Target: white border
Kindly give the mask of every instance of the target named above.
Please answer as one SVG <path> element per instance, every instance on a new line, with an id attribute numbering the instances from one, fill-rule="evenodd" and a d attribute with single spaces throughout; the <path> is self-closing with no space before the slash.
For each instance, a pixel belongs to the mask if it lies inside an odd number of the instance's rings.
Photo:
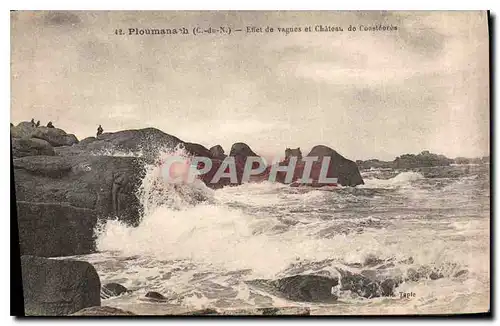
<path id="1" fill-rule="evenodd" d="M 277 3 L 266 0 L 254 0 L 239 4 L 235 1 L 208 0 L 188 1 L 189 0 L 160 2 L 143 0 L 137 1 L 114 1 L 105 3 L 101 0 L 88 0 L 79 3 L 68 1 L 22 1 L 18 0 L 1 11 L 1 37 L 2 45 L 1 49 L 2 63 L 1 67 L 2 85 L 1 128 L 2 134 L 0 138 L 0 153 L 4 153 L 1 162 L 0 184 L 4 185 L 0 198 L 3 207 L 10 207 L 10 161 L 8 161 L 10 144 L 7 126 L 10 119 L 10 9 L 23 10 L 121 10 L 215 10 L 220 9 L 243 10 L 368 10 L 485 10 L 490 9 L 493 13 L 500 14 L 499 0 L 449 1 L 424 0 L 414 1 L 390 1 L 386 0 L 364 1 L 332 1 L 310 0 L 304 1 L 290 0 Z M 9 227 L 8 216 L 3 216 L 2 231 L 3 268 L 0 269 L 3 282 L 3 286 L 0 306 L 3 310 L 1 314 L 2 325 L 17 322 L 14 318 L 10 316 L 10 294 L 5 285 L 10 283 L 10 272 L 6 265 L 10 265 L 9 261 L 10 257 Z M 91 325 L 110 323 L 105 320 L 95 320 L 83 321 L 78 322 Z M 499 24 L 497 19 L 495 42 L 498 45 Z M 420 323 L 431 324 L 440 322 L 432 320 L 421 320 Z M 336 324 L 345 322 L 343 320 L 335 319 L 327 322 Z M 385 323 L 390 320 L 371 320 L 368 322 Z M 135 323 L 155 322 L 150 320 L 136 320 Z M 260 324 L 270 322 L 263 320 L 251 321 Z M 179 323 L 177 321 L 157 320 L 159 322 Z M 498 220 L 493 234 L 498 234 Z M 498 80 L 494 91 L 498 95 Z M 31 324 L 36 321 L 24 321 L 23 324 Z M 498 153 L 498 144 L 495 140 L 495 149 Z M 498 177 L 495 177 L 494 185 L 498 184 Z M 221 320 L 210 320 L 211 323 L 217 323 Z M 358 323 L 363 320 L 356 320 L 349 323 Z M 498 259 L 498 249 L 494 257 Z M 495 285 L 500 281 L 497 276 Z M 498 59 L 498 50 L 494 59 Z M 495 198 L 495 207 L 499 207 Z M 399 319 L 392 322 L 401 323 Z M 47 320 L 49 324 L 55 320 Z M 240 320 L 232 320 L 232 324 Z M 9 184 L 9 191 L 5 188 Z M 66 318 L 62 322 L 69 322 Z M 311 321 L 302 321 L 303 324 Z"/>

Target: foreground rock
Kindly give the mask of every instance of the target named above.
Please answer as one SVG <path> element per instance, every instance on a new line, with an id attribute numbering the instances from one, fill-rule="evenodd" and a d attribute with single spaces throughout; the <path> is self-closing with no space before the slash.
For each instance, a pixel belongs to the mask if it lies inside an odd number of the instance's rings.
<path id="1" fill-rule="evenodd" d="M 95 307 L 91 307 L 83 309 L 72 314 L 70 315 L 73 316 L 134 316 L 135 314 L 129 311 L 122 310 L 117 308 L 105 306 L 99 306 Z"/>
<path id="2" fill-rule="evenodd" d="M 179 315 L 193 315 L 197 316 L 208 315 L 223 315 L 244 316 L 267 315 L 271 316 L 282 315 L 310 315 L 310 309 L 306 307 L 271 307 L 267 308 L 258 308 L 236 309 L 218 309 L 208 308 L 204 309 L 185 312 Z"/>
<path id="3" fill-rule="evenodd" d="M 55 260 L 32 256 L 22 256 L 21 261 L 25 314 L 35 316 L 56 316 L 67 315 L 88 307 L 96 306 L 100 306 L 100 281 L 97 273 L 93 266 L 86 262 L 71 260 Z"/>
<path id="4" fill-rule="evenodd" d="M 44 256 L 59 256 L 89 253 L 93 251 L 93 232 L 98 220 L 118 217 L 123 221 L 132 225 L 137 225 L 140 214 L 140 203 L 136 195 L 143 174 L 143 164 L 140 159 L 128 157 L 92 156 L 30 156 L 13 160 L 16 191 L 16 199 L 18 203 L 18 218 L 21 241 L 21 253 L 26 254 L 34 254 Z"/>

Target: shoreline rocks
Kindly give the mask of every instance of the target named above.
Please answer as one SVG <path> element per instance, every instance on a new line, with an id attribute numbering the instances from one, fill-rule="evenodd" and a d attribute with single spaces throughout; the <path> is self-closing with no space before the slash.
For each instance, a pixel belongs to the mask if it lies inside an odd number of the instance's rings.
<path id="1" fill-rule="evenodd" d="M 88 307 L 96 306 L 100 306 L 100 279 L 94 267 L 87 262 L 74 260 L 59 260 L 25 255 L 21 257 L 21 266 L 23 285 L 24 304 L 25 314 L 33 316 L 56 316 L 67 315 Z"/>

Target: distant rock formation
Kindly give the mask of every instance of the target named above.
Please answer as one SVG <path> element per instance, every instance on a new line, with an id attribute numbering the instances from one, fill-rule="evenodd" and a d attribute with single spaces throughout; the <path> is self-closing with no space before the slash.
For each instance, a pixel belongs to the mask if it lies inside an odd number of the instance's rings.
<path id="1" fill-rule="evenodd" d="M 57 260 L 31 256 L 21 256 L 21 263 L 22 279 L 25 314 L 31 316 L 56 316 L 67 315 L 88 307 L 96 306 L 100 306 L 101 302 L 100 297 L 100 282 L 98 274 L 92 265 L 87 262 L 72 260 Z"/>
<path id="2" fill-rule="evenodd" d="M 443 166 L 448 166 L 456 161 L 443 155 L 435 154 L 428 151 L 423 151 L 418 154 L 404 154 L 395 158 L 393 161 L 383 161 L 376 159 L 364 160 L 366 161 L 361 160 L 355 161 L 362 170 L 372 169 L 370 168 L 379 169 L 407 169 L 428 167 Z"/>

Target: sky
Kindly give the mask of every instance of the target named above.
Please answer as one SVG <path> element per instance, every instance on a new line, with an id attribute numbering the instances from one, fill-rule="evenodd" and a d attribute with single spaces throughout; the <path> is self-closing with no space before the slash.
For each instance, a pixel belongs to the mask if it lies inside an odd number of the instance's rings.
<path id="1" fill-rule="evenodd" d="M 489 155 L 489 47 L 486 12 L 335 12 L 331 11 L 291 12 L 180 12 L 18 11 L 11 14 L 11 122 L 15 124 L 35 118 L 45 125 L 48 121 L 81 139 L 94 135 L 100 123 L 105 132 L 153 127 L 186 141 L 199 143 L 207 147 L 220 144 L 227 153 L 234 142 L 244 142 L 261 155 L 283 154 L 285 149 L 300 147 L 305 155 L 314 145 L 325 144 L 352 160 L 374 158 L 390 160 L 404 153 L 418 153 L 425 150 L 453 157 L 462 156 L 471 157 Z M 171 29 L 188 27 L 189 35 L 128 35 L 128 29 Z M 193 27 L 216 28 L 231 27 L 231 35 L 210 34 L 193 35 Z M 360 27 L 380 25 L 398 27 L 390 31 L 359 31 Z M 344 32 L 314 32 L 317 25 L 342 27 Z M 253 27 L 274 27 L 273 33 L 246 33 L 246 27 Z M 277 27 L 300 27 L 302 31 L 287 34 L 278 31 Z M 121 28 L 125 35 L 116 35 L 115 30 Z M 304 32 L 306 26 L 312 26 L 312 32 Z M 351 24 L 357 31 L 347 31 Z"/>

